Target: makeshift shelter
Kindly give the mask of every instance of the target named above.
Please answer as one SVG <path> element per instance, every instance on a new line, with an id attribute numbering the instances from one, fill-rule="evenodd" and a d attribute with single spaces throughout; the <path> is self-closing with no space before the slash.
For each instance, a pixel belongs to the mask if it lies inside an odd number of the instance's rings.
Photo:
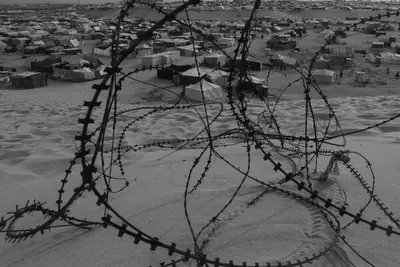
<path id="1" fill-rule="evenodd" d="M 192 68 L 182 73 L 180 77 L 180 83 L 185 86 L 187 86 L 191 84 L 195 84 L 202 80 L 206 74 L 212 71 L 213 70 L 209 69 L 198 67 L 200 68 L 194 67 L 196 68 Z"/>
<path id="2" fill-rule="evenodd" d="M 11 73 L 7 71 L 0 71 L 0 88 L 2 84 L 9 83 L 10 81 L 10 77 Z"/>
<path id="3" fill-rule="evenodd" d="M 190 100 L 198 102 L 202 102 L 203 100 L 203 94 L 204 96 L 204 100 L 207 101 L 216 101 L 222 98 L 223 95 L 221 86 L 211 83 L 203 79 L 204 80 L 201 80 L 197 83 L 186 87 L 185 92 L 185 97 Z"/>
<path id="4" fill-rule="evenodd" d="M 325 84 L 323 85 L 332 84 L 335 82 L 335 73 L 336 72 L 325 69 L 321 70 L 314 70 L 313 73 L 312 72 L 314 78 L 318 84 Z"/>
<path id="5" fill-rule="evenodd" d="M 41 61 L 33 61 L 29 64 L 31 64 L 31 70 L 33 71 L 51 73 L 49 74 L 53 73 L 53 64 L 60 63 L 62 60 L 60 56 L 53 56 L 53 55 Z"/>
<path id="6" fill-rule="evenodd" d="M 200 50 L 198 50 L 202 47 L 195 45 L 193 50 L 193 45 L 187 45 L 183 46 L 179 46 L 175 48 L 180 52 L 180 56 L 183 57 L 193 57 L 200 54 Z"/>
<path id="7" fill-rule="evenodd" d="M 235 59 L 230 60 L 227 64 L 224 65 L 224 67 L 233 68 L 231 67 L 240 69 L 242 65 L 243 64 L 244 64 L 246 65 L 248 69 L 253 70 L 261 70 L 262 68 L 262 64 L 261 60 L 256 59 L 250 56 L 249 56 L 246 58 L 244 63 L 243 62 L 242 64 L 242 59 L 241 56 L 238 56 L 235 61 Z"/>
<path id="8" fill-rule="evenodd" d="M 38 47 L 36 46 L 28 46 L 24 48 L 24 54 L 36 54 L 38 50 Z"/>
<path id="9" fill-rule="evenodd" d="M 192 68 L 191 65 L 175 65 L 173 64 L 168 67 L 162 68 L 157 70 L 157 77 L 160 79 L 171 80 L 172 82 L 174 75 L 180 75 L 184 72 Z"/>
<path id="10" fill-rule="evenodd" d="M 29 89 L 41 87 L 46 86 L 48 82 L 48 77 L 46 73 L 32 72 L 28 71 L 23 73 L 13 74 L 11 77 L 12 86 L 15 88 L 20 88 Z"/>
<path id="11" fill-rule="evenodd" d="M 250 81 L 246 80 L 248 79 L 242 81 L 237 84 L 237 87 L 245 91 L 254 91 L 255 90 L 259 92 L 263 90 L 264 89 L 262 89 L 265 83 L 265 79 L 252 76 L 248 76 L 248 77 Z"/>
<path id="12" fill-rule="evenodd" d="M 204 64 L 205 65 L 209 67 L 219 67 L 225 65 L 226 61 L 226 56 L 222 54 L 211 54 L 209 55 L 205 55 L 203 56 Z"/>
<path id="13" fill-rule="evenodd" d="M 400 63 L 400 55 L 395 53 L 387 52 L 383 53 L 381 53 L 380 56 L 375 56 L 372 54 L 370 54 L 366 56 L 367 60 L 373 63 L 380 64 L 390 64 L 399 65 Z"/>
<path id="14" fill-rule="evenodd" d="M 147 56 L 153 54 L 153 50 L 150 46 L 143 43 L 141 44 L 135 48 L 134 55 L 134 57 L 140 57 Z"/>
<path id="15" fill-rule="evenodd" d="M 313 65 L 313 68 L 316 69 L 328 69 L 330 66 L 330 61 L 321 56 L 318 56 Z"/>
<path id="16" fill-rule="evenodd" d="M 166 52 L 161 53 L 145 56 L 144 55 L 141 59 L 142 62 L 142 66 L 147 67 L 161 65 L 166 64 L 170 64 L 175 60 L 180 58 L 180 52 L 178 51 L 168 51 Z"/>
<path id="17" fill-rule="evenodd" d="M 72 70 L 67 68 L 65 64 L 61 63 L 59 64 L 54 64 L 53 67 L 53 76 L 58 79 L 67 81 L 80 82 L 88 81 L 102 78 L 105 74 L 102 69 L 92 70 L 94 69 L 87 68 L 85 67 L 77 69 Z"/>
<path id="18" fill-rule="evenodd" d="M 95 55 L 109 57 L 111 56 L 111 46 L 105 45 L 101 46 L 97 46 L 93 47 L 92 53 Z"/>

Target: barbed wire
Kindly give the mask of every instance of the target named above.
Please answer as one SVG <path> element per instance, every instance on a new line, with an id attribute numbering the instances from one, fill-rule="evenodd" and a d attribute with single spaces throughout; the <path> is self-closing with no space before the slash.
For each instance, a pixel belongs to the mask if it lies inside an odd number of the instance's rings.
<path id="1" fill-rule="evenodd" d="M 398 118 L 399 114 L 368 127 L 343 134 L 340 122 L 328 100 L 312 74 L 313 66 L 318 56 L 343 31 L 338 31 L 315 53 L 307 67 L 291 67 L 300 76 L 285 87 L 273 103 L 254 86 L 250 78 L 251 73 L 246 63 L 252 42 L 251 35 L 261 2 L 256 0 L 232 56 L 215 43 L 213 38 L 193 24 L 187 11 L 188 6 L 199 4 L 200 0 L 190 0 L 168 13 L 160 6 L 139 1 L 126 1 L 115 24 L 112 39 L 112 65 L 105 69 L 106 75 L 100 84 L 93 85 L 94 93 L 92 99 L 82 105 L 87 108 L 85 116 L 77 121 L 82 125 L 82 130 L 75 138 L 77 151 L 63 177 L 56 202 L 57 210 L 46 209 L 43 203 L 36 201 L 20 206 L 0 219 L 0 229 L 8 242 L 20 242 L 52 228 L 72 226 L 87 229 L 98 226 L 111 227 L 117 230 L 119 238 L 127 235 L 133 238 L 135 245 L 146 242 L 152 251 L 162 247 L 169 255 L 178 254 L 180 258 L 167 262 L 161 262 L 158 266 L 174 266 L 193 259 L 199 266 L 255 267 L 264 266 L 301 266 L 325 255 L 341 240 L 370 266 L 375 266 L 365 258 L 346 240 L 342 230 L 361 223 L 368 226 L 371 231 L 376 230 L 383 231 L 388 236 L 400 236 L 400 221 L 375 192 L 375 175 L 369 160 L 356 151 L 345 150 L 347 136 L 380 126 Z M 231 206 L 238 193 L 248 179 L 265 189 L 248 203 L 247 208 L 251 208 L 264 196 L 272 191 L 318 209 L 335 234 L 317 251 L 293 260 L 268 262 L 264 264 L 243 262 L 239 265 L 230 260 L 211 259 L 204 253 L 207 243 L 199 243 L 202 233 L 216 225 L 223 213 Z M 176 96 L 176 104 L 153 106 L 138 105 L 133 108 L 121 110 L 118 101 L 118 96 L 126 79 L 138 80 L 131 76 L 140 72 L 164 69 L 168 67 L 163 65 L 138 68 L 129 72 L 122 71 L 121 64 L 140 43 L 151 40 L 154 33 L 166 23 L 174 21 L 188 29 L 192 42 L 196 69 L 200 77 L 200 61 L 194 45 L 194 34 L 198 34 L 208 41 L 232 62 L 228 71 L 227 104 L 207 101 L 200 81 L 202 103 L 195 104 L 186 97 L 184 87 L 180 93 L 161 86 L 153 86 Z M 113 166 L 117 166 L 122 176 L 126 175 L 122 159 L 126 154 L 154 147 L 171 151 L 167 156 L 184 149 L 196 149 L 200 151 L 188 172 L 183 199 L 185 217 L 193 240 L 193 249 L 179 247 L 174 243 L 168 244 L 135 226 L 109 202 L 109 195 L 123 190 L 130 185 L 128 179 L 113 176 Z M 199 231 L 195 231 L 187 206 L 188 196 L 199 189 L 212 165 L 212 158 L 220 160 L 228 165 L 242 177 L 228 201 Z M 159 112 L 182 112 L 186 110 L 196 113 L 204 128 L 190 138 L 165 140 L 147 143 L 123 145 L 127 131 L 142 120 Z M 344 204 L 314 189 L 313 180 L 327 181 L 333 173 L 338 173 L 338 163 L 342 163 L 370 198 L 359 211 L 349 211 L 348 203 Z M 299 82 L 304 90 L 304 135 L 285 134 L 285 127 L 274 114 L 284 93 Z M 124 21 L 136 4 L 145 4 L 164 16 L 149 29 L 139 33 L 128 49 L 120 50 L 119 39 Z M 97 198 L 97 205 L 104 207 L 104 214 L 98 222 L 75 218 L 70 215 L 70 208 L 85 192 L 92 192 Z M 263 161 L 271 163 L 274 171 L 284 176 L 278 183 L 266 182 L 251 174 L 251 162 L 255 151 L 261 152 Z M 240 144 L 245 148 L 246 168 L 239 168 L 217 150 L 222 147 L 235 146 Z M 44 223 L 29 229 L 16 229 L 16 221 L 33 212 L 42 213 L 46 219 Z M 377 221 L 364 218 L 363 214 L 372 201 L 395 226 L 385 226 Z M 80 161 L 82 181 L 65 203 L 63 199 L 68 179 Z M 217 134 L 212 133 L 212 124 L 219 120 L 223 113 L 229 113 L 236 123 L 236 127 Z M 328 119 L 318 122 L 310 94 L 314 90 L 321 98 L 328 110 Z M 366 164 L 372 178 L 372 187 L 350 162 L 350 157 L 359 156 Z M 250 118 L 248 112 L 250 100 L 244 89 L 253 93 L 263 107 L 256 120 Z M 399 16 L 398 11 L 363 19 L 345 28 L 345 33 L 361 24 L 386 17 Z M 92 112 L 103 104 L 104 111 L 98 127 L 91 131 L 88 127 L 96 122 Z M 130 114 L 135 114 L 134 118 L 126 124 L 118 135 L 117 128 L 118 118 Z M 329 157 L 329 163 L 325 171 L 318 171 L 320 157 Z M 191 185 L 192 178 L 204 157 L 205 162 L 198 180 Z M 207 109 L 212 106 L 220 107 L 216 115 L 211 119 Z M 232 85 L 234 77 L 239 83 L 248 82 L 247 88 Z M 118 190 L 114 189 L 113 180 L 126 182 Z M 341 226 L 340 217 L 347 217 L 351 219 L 345 226 Z M 274 66 L 262 64 L 267 67 L 267 83 Z M 106 142 L 106 131 L 111 130 L 111 145 Z M 179 13 L 185 13 L 186 22 L 176 18 Z M 103 193 L 98 188 L 102 179 L 106 188 Z M 297 191 L 286 188 L 287 183 L 295 184 Z M 106 94 L 104 105 L 99 99 L 102 93 Z M 295 157 L 304 159 L 304 163 L 293 161 Z M 287 163 L 291 169 L 284 169 L 282 163 Z M 340 137 L 342 142 L 332 141 Z M 314 170 L 309 166 L 315 162 Z M 300 178 L 305 177 L 305 182 Z"/>

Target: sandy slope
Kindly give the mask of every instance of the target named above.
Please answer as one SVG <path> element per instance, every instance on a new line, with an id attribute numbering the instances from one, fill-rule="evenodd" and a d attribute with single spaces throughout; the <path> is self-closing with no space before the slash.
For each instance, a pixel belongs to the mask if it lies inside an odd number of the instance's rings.
<path id="1" fill-rule="evenodd" d="M 48 202 L 49 207 L 54 207 L 63 174 L 74 151 L 73 136 L 80 128 L 76 121 L 84 110 L 80 107 L 83 99 L 89 99 L 93 92 L 79 85 L 71 85 L 67 91 L 55 87 L 28 91 L 2 91 L 0 101 L 1 116 L 0 193 L 1 199 L 0 210 L 2 214 L 33 198 Z M 263 190 L 255 182 L 247 181 L 230 207 L 211 231 L 205 231 L 201 238 L 208 242 L 204 250 L 212 257 L 218 256 L 223 260 L 257 262 L 264 263 L 271 260 L 286 260 L 301 256 L 306 256 L 327 245 L 333 236 L 322 217 L 312 206 L 296 201 L 278 193 L 268 192 L 255 204 L 247 209 L 247 203 Z M 170 151 L 153 149 L 146 152 L 130 153 L 125 160 L 126 177 L 132 186 L 112 198 L 112 204 L 136 225 L 167 242 L 175 242 L 182 248 L 193 248 L 193 243 L 184 217 L 182 196 L 188 172 L 199 151 L 194 149 L 177 152 L 161 160 Z M 146 245 L 134 246 L 129 238 L 118 238 L 115 230 L 98 228 L 89 232 L 70 228 L 59 229 L 19 244 L 0 243 L 0 266 L 144 266 L 154 265 L 167 259 L 165 251 L 150 252 Z M 377 194 L 396 214 L 400 213 L 398 189 L 400 185 L 398 161 L 399 123 L 395 122 L 350 138 L 348 148 L 363 152 L 374 165 L 377 175 Z M 204 183 L 189 199 L 189 211 L 194 226 L 197 230 L 213 216 L 229 199 L 242 177 L 225 163 L 213 158 L 213 164 Z M 125 144 L 150 143 L 161 139 L 188 138 L 194 136 L 202 128 L 202 124 L 193 111 L 170 111 L 150 116 L 127 131 Z M 398 113 L 400 109 L 398 96 L 388 97 L 352 98 L 333 99 L 331 102 L 342 122 L 343 129 L 348 131 L 367 126 Z M 400 262 L 397 251 L 400 241 L 398 237 L 387 238 L 382 232 L 370 232 L 366 226 L 354 226 L 345 231 L 349 242 L 355 245 L 357 250 L 378 266 L 398 266 Z M 342 189 L 346 189 L 346 200 L 355 212 L 369 198 L 347 171 L 342 168 L 340 176 L 332 178 L 329 182 L 316 184 L 326 196 L 339 203 L 345 200 Z M 276 114 L 288 133 L 298 133 L 302 126 L 304 104 L 300 100 L 281 103 Z M 313 266 L 350 266 L 350 260 L 357 266 L 367 266 L 340 244 L 323 258 L 315 262 Z M 266 182 L 276 181 L 282 177 L 271 170 L 271 165 L 264 162 L 259 152 L 252 152 L 252 175 Z M 95 205 L 95 199 L 88 194 L 71 209 L 74 215 L 98 220 L 104 212 Z M 245 170 L 246 164 L 245 148 L 241 145 L 217 150 L 234 164 Z M 235 126 L 231 115 L 226 110 L 213 126 L 213 133 L 220 133 Z M 79 181 L 79 166 L 74 169 L 67 187 L 67 196 Z M 17 223 L 19 227 L 28 227 L 43 219 L 35 214 Z M 118 125 L 119 131 L 138 114 L 127 113 Z M 260 111 L 259 104 L 252 104 L 248 114 L 255 119 Z M 368 218 L 384 218 L 374 206 L 367 213 Z M 365 163 L 353 156 L 352 160 L 361 173 L 365 172 Z M 325 114 L 322 103 L 316 102 L 316 113 L 322 118 Z M 218 115 L 219 106 L 209 106 L 210 117 Z M 195 168 L 192 186 L 201 174 L 202 168 Z M 120 109 L 129 109 L 131 105 L 123 105 Z M 290 164 L 283 162 L 285 168 L 290 169 Z M 199 164 L 204 167 L 206 158 Z M 294 186 L 285 186 L 290 189 L 295 190 Z M 388 225 L 385 218 L 381 223 Z M 122 185 L 115 181 L 115 187 Z"/>

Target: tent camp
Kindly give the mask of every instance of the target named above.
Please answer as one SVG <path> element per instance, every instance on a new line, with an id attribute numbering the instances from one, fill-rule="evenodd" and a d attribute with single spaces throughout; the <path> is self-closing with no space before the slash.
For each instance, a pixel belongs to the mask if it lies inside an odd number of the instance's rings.
<path id="1" fill-rule="evenodd" d="M 312 73 L 314 78 L 318 84 L 333 84 L 335 80 L 335 73 L 336 72 L 325 69 L 321 69 L 323 70 L 316 70 Z"/>
<path id="2" fill-rule="evenodd" d="M 222 98 L 222 90 L 221 86 L 211 83 L 203 79 L 197 83 L 186 87 L 185 94 L 186 98 L 193 101 L 201 102 L 203 101 L 202 92 L 203 90 L 204 100 L 207 101 L 216 101 Z"/>

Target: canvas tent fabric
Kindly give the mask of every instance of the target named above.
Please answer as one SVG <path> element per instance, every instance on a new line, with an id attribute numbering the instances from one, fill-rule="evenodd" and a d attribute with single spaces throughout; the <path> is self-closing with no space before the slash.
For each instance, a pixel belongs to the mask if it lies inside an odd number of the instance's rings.
<path id="1" fill-rule="evenodd" d="M 185 94 L 186 98 L 193 101 L 201 102 L 203 101 L 202 92 L 203 90 L 204 100 L 207 101 L 214 101 L 218 100 L 222 98 L 222 90 L 221 86 L 211 83 L 203 79 L 199 82 L 190 86 L 186 87 Z"/>
<path id="2" fill-rule="evenodd" d="M 265 81 L 265 79 L 252 76 L 249 76 L 250 81 L 254 84 L 263 84 Z"/>
<path id="3" fill-rule="evenodd" d="M 214 71 L 207 73 L 207 76 L 212 83 L 222 86 L 228 86 L 228 79 L 229 73 L 221 70 L 214 70 Z"/>
<path id="4" fill-rule="evenodd" d="M 212 71 L 211 69 L 199 68 L 197 70 L 196 66 L 195 68 L 192 68 L 182 73 L 180 77 L 180 83 L 185 86 L 198 83 L 206 74 Z"/>

